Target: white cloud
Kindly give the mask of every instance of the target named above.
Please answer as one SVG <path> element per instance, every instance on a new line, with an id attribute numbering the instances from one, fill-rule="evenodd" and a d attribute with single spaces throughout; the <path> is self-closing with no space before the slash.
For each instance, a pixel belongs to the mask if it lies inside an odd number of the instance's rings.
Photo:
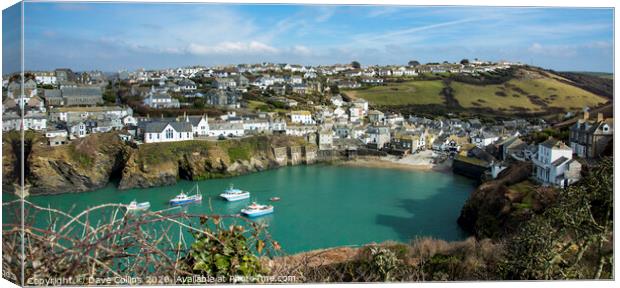
<path id="1" fill-rule="evenodd" d="M 577 47 L 570 45 L 543 45 L 539 43 L 533 43 L 528 49 L 528 51 L 534 54 L 539 54 L 548 56 L 559 57 L 572 57 L 577 55 Z"/>
<path id="2" fill-rule="evenodd" d="M 187 48 L 186 51 L 191 54 L 199 55 L 218 54 L 248 54 L 271 53 L 276 53 L 279 51 L 277 48 L 273 47 L 261 42 L 255 41 L 249 42 L 223 42 L 213 45 L 194 43 L 190 43 Z"/>
<path id="3" fill-rule="evenodd" d="M 309 48 L 302 45 L 297 45 L 292 48 L 293 53 L 300 55 L 306 56 L 312 54 L 312 52 Z"/>

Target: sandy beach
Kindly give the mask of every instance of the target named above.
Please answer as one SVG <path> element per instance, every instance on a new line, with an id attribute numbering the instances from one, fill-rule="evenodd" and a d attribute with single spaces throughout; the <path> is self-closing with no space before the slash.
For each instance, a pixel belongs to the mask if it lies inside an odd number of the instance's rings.
<path id="1" fill-rule="evenodd" d="M 433 165 L 433 160 L 436 155 L 430 150 L 426 150 L 415 154 L 408 155 L 402 158 L 390 155 L 385 157 L 361 156 L 354 160 L 342 162 L 341 165 L 355 167 L 367 167 L 393 169 L 415 170 L 424 171 L 448 171 L 451 167 L 451 161 L 447 160 Z"/>

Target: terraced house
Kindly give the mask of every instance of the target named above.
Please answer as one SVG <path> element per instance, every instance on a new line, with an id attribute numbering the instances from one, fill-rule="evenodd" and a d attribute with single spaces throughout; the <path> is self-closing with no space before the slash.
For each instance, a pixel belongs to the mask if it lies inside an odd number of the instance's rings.
<path id="1" fill-rule="evenodd" d="M 583 118 L 579 120 L 570 128 L 569 137 L 570 146 L 574 154 L 583 158 L 592 158 L 599 157 L 613 138 L 613 118 L 605 119 L 602 113 L 598 113 L 596 120 L 589 120 L 589 113 L 585 111 Z"/>

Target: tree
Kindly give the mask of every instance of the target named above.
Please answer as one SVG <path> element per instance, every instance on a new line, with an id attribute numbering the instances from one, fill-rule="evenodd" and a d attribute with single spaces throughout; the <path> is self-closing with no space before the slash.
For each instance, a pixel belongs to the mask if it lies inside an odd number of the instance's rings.
<path id="1" fill-rule="evenodd" d="M 408 62 L 408 65 L 411 66 L 415 67 L 421 65 L 419 64 L 421 63 L 416 60 L 412 60 Z"/>
<path id="2" fill-rule="evenodd" d="M 361 66 L 359 62 L 357 61 L 352 61 L 351 64 L 352 67 L 356 69 L 359 69 Z"/>
<path id="3" fill-rule="evenodd" d="M 467 65 L 465 64 L 469 64 L 469 60 L 467 59 L 462 59 L 460 62 L 460 64 Z"/>

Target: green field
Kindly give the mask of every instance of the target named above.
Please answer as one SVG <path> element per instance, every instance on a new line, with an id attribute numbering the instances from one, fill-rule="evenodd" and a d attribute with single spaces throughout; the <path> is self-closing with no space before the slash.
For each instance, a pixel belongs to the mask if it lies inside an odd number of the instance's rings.
<path id="1" fill-rule="evenodd" d="M 451 80 L 450 86 L 453 90 L 453 98 L 465 109 L 479 108 L 484 109 L 490 109 L 504 113 L 525 112 L 543 112 L 559 108 L 566 110 L 575 110 L 583 108 L 584 106 L 593 107 L 606 103 L 607 99 L 575 86 L 566 83 L 571 81 L 558 75 L 550 73 L 544 74 L 534 71 L 524 69 L 514 78 L 502 84 L 475 85 Z M 445 104 L 445 97 L 439 94 L 446 85 L 440 80 L 415 80 L 398 83 L 389 83 L 384 86 L 341 91 L 351 98 L 362 98 L 368 100 L 371 105 L 385 106 Z"/>
<path id="2" fill-rule="evenodd" d="M 494 110 L 507 110 L 526 109 L 532 112 L 541 112 L 553 107 L 569 109 L 579 109 L 585 106 L 592 107 L 605 103 L 606 99 L 577 87 L 566 84 L 551 78 L 541 78 L 537 79 L 532 79 L 520 80 L 514 79 L 500 85 L 486 85 L 482 86 L 466 84 L 453 81 L 451 85 L 454 89 L 454 94 L 457 101 L 465 108 L 490 108 Z"/>
<path id="3" fill-rule="evenodd" d="M 410 81 L 399 83 L 390 83 L 385 86 L 378 86 L 364 89 L 350 90 L 342 91 L 347 95 L 353 98 L 362 98 L 368 100 L 371 105 L 407 105 L 412 104 L 416 105 L 435 104 L 444 104 L 444 97 L 439 94 L 444 86 L 442 82 L 438 80 L 432 81 Z"/>

